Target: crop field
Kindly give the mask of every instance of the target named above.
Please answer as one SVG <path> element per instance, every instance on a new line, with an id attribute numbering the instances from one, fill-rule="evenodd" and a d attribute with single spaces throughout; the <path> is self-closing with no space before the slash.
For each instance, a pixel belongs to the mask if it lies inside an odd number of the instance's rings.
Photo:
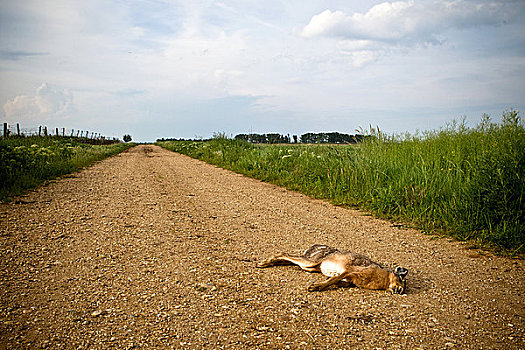
<path id="1" fill-rule="evenodd" d="M 0 138 L 0 200 L 5 200 L 10 196 L 19 194 L 26 190 L 37 186 L 47 180 L 76 171 L 93 163 L 118 153 L 134 145 L 132 144 L 117 143 L 102 145 L 93 145 L 81 142 L 81 139 L 71 139 L 67 137 L 46 137 L 32 136 L 30 137 L 14 137 Z"/>
<path id="2" fill-rule="evenodd" d="M 518 111 L 510 110 L 503 113 L 501 122 L 492 122 L 486 114 L 476 127 L 471 128 L 460 122 L 455 122 L 441 129 L 418 135 L 388 136 L 372 129 L 368 138 L 362 144 L 343 146 L 317 145 L 282 145 L 264 146 L 226 138 L 222 136 L 206 142 L 184 141 L 157 142 L 160 146 L 258 179 L 276 184 L 318 198 L 326 199 L 336 204 L 350 206 L 366 210 L 377 216 L 433 233 L 446 235 L 471 242 L 475 246 L 489 246 L 506 254 L 514 255 L 524 253 L 525 174 L 525 128 Z"/>

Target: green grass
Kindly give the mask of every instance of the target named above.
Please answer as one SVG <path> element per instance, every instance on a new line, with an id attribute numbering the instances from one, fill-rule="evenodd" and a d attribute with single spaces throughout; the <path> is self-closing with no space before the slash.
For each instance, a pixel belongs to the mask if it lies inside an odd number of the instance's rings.
<path id="1" fill-rule="evenodd" d="M 69 138 L 57 137 L 18 137 L 0 138 L 0 200 L 6 201 L 11 196 L 18 195 L 29 189 L 37 186 L 48 180 L 76 171 L 131 147 L 133 144 L 116 143 L 103 145 L 94 145 L 73 141 Z"/>
<path id="2" fill-rule="evenodd" d="M 294 145 L 268 146 L 256 145 L 221 137 L 205 142 L 180 141 L 158 142 L 159 146 L 256 178 L 295 190 L 317 198 L 327 199 L 338 205 L 346 205 L 366 210 L 380 217 L 403 222 L 428 232 L 448 235 L 461 240 L 467 240 L 478 246 L 489 246 L 509 255 L 524 253 L 525 136 L 524 124 L 516 110 L 504 111 L 502 123 L 494 123 L 485 115 L 478 127 L 470 128 L 463 123 L 455 122 L 439 130 L 427 132 L 423 134 L 388 137 L 374 130 L 366 141 L 356 146 Z"/>

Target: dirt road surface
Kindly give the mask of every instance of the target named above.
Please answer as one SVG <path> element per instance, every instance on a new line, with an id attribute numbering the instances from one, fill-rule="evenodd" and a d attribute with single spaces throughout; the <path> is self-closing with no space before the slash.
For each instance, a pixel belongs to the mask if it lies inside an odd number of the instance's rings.
<path id="1" fill-rule="evenodd" d="M 62 349 L 143 349 L 150 348 L 209 349 L 524 349 L 525 332 L 524 262 L 466 249 L 460 243 L 430 237 L 414 230 L 406 230 L 355 211 L 342 208 L 267 184 L 149 145 L 141 145 L 75 174 L 53 182 L 9 203 L 0 205 L 0 317 L 0 349 L 37 348 Z M 257 262 L 279 252 L 300 252 L 316 242 L 363 253 L 390 267 L 400 265 L 409 269 L 407 294 L 403 295 L 352 288 L 334 288 L 321 292 L 307 292 L 307 285 L 325 278 L 319 274 L 309 274 L 293 266 L 280 266 L 264 269 L 254 268 Z"/>

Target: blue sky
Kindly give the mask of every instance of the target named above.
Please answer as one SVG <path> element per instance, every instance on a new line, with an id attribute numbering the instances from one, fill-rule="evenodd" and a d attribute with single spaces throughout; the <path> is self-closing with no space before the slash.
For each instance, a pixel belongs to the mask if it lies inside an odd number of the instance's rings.
<path id="1" fill-rule="evenodd" d="M 41 125 L 91 130 L 118 137 L 128 132 L 137 141 L 152 141 L 161 137 L 208 137 L 217 131 L 232 135 L 246 132 L 295 134 L 324 131 L 354 132 L 373 124 L 390 133 L 440 128 L 452 120 L 465 116 L 474 125 L 483 113 L 490 113 L 496 121 L 506 108 L 522 109 L 525 104 L 525 2 L 521 0 L 479 1 L 341 1 L 267 0 L 209 1 L 143 0 L 139 1 L 107 0 L 74 1 L 52 0 L 0 1 L 0 103 L 2 107 L 2 120 L 29 128 Z"/>

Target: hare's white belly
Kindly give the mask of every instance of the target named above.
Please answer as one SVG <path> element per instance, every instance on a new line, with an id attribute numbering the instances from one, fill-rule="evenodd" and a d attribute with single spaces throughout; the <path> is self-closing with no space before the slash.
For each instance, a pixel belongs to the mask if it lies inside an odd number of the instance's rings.
<path id="1" fill-rule="evenodd" d="M 344 266 L 342 266 L 342 264 L 329 260 L 325 261 L 323 261 L 320 265 L 320 269 L 322 274 L 329 277 L 337 276 L 345 272 Z"/>

